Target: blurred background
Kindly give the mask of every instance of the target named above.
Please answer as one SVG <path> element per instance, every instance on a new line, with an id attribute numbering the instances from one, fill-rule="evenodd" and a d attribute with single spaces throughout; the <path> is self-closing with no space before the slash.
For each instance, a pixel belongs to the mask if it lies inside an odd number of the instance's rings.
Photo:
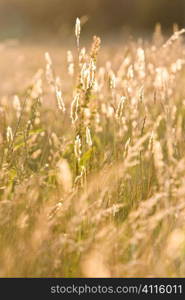
<path id="1" fill-rule="evenodd" d="M 185 25 L 185 0 L 0 0 L 0 39 L 11 38 L 17 38 L 44 37 L 48 35 L 55 37 L 62 35 L 70 35 L 73 29 L 74 21 L 78 15 L 86 25 L 84 29 L 85 32 L 92 32 L 96 34 L 110 34 L 120 33 L 124 30 L 134 33 L 141 32 L 147 32 L 152 30 L 157 22 L 161 23 L 164 30 L 168 31 L 172 26 L 173 23 L 178 23 L 181 28 Z"/>

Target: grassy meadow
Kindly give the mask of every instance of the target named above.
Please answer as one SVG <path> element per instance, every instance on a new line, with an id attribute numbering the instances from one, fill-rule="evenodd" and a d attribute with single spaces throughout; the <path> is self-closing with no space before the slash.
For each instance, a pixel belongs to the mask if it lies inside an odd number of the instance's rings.
<path id="1" fill-rule="evenodd" d="M 170 39 L 163 37 L 159 24 L 150 40 L 132 39 L 112 45 L 104 45 L 100 38 L 95 36 L 87 47 L 83 46 L 80 20 L 77 19 L 74 32 L 75 47 L 71 50 L 48 46 L 47 52 L 44 48 L 5 44 L 1 43 L 0 48 L 1 87 L 0 92 L 0 277 L 181 277 L 185 276 L 185 47 L 183 41 L 184 30 L 179 30 L 175 25 Z"/>

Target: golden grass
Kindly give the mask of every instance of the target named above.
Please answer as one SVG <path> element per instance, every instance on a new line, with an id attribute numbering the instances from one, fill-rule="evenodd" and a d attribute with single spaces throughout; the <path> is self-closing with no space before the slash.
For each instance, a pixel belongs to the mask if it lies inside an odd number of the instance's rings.
<path id="1" fill-rule="evenodd" d="M 61 66 L 54 63 L 55 56 L 60 57 L 59 52 L 45 53 L 46 67 L 38 70 L 35 75 L 30 77 L 30 73 L 38 67 L 34 59 L 34 48 L 26 50 L 32 59 L 27 61 L 31 69 L 29 74 L 19 67 L 19 63 L 26 64 L 19 47 L 15 47 L 14 52 L 17 58 L 15 62 L 6 47 L 1 47 L 1 60 L 5 76 L 1 78 L 2 84 L 0 106 L 0 276 L 31 277 L 166 277 L 185 277 L 185 91 L 185 50 L 182 38 L 183 31 L 175 30 L 174 35 L 166 42 L 158 25 L 152 41 L 131 40 L 113 49 L 101 46 L 100 38 L 95 37 L 89 50 L 82 47 L 80 41 L 80 22 L 78 18 L 75 30 L 77 41 L 77 50 L 61 52 Z M 12 74 L 6 72 L 6 62 L 7 58 L 12 64 Z"/>

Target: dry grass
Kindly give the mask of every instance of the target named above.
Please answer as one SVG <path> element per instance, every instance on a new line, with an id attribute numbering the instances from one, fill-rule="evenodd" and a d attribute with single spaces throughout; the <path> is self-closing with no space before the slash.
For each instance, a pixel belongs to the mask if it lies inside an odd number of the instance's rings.
<path id="1" fill-rule="evenodd" d="M 185 276 L 185 99 L 185 50 L 182 38 L 182 32 L 177 32 L 166 42 L 158 27 L 151 42 L 140 40 L 136 41 L 132 40 L 117 48 L 101 47 L 100 38 L 94 37 L 90 50 L 84 49 L 80 42 L 80 23 L 78 19 L 75 31 L 77 42 L 77 50 L 61 52 L 61 63 L 56 66 L 53 61 L 60 53 L 53 50 L 53 55 L 45 53 L 46 67 L 39 69 L 33 77 L 23 71 L 19 64 L 31 66 L 30 73 L 37 68 L 38 61 L 33 59 L 35 54 L 34 49 L 28 49 L 31 60 L 25 61 L 19 47 L 14 49 L 17 58 L 15 62 L 7 45 L 1 47 L 1 66 L 6 70 L 6 61 L 12 62 L 12 74 L 2 77 L 0 107 L 0 276 L 30 277 L 135 277 Z"/>

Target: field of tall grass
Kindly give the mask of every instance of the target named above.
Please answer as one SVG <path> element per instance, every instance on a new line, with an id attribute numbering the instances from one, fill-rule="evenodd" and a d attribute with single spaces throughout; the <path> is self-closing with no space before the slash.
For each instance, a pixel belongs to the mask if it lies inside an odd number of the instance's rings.
<path id="1" fill-rule="evenodd" d="M 57 56 L 62 56 L 63 64 L 55 65 L 55 51 L 42 53 L 46 65 L 37 66 L 37 57 L 22 62 L 39 70 L 30 76 L 15 66 L 22 58 L 18 51 L 14 60 L 6 48 L 1 47 L 1 69 L 9 69 L 9 77 L 1 75 L 0 108 L 0 277 L 181 277 L 185 276 L 185 47 L 183 43 L 183 31 L 174 26 L 173 33 L 170 39 L 163 38 L 159 24 L 151 40 L 130 39 L 122 44 L 104 47 L 99 37 L 94 36 L 91 45 L 84 48 L 80 38 L 81 32 L 81 21 L 77 18 L 75 29 L 76 48 L 72 50 L 57 52 Z"/>

